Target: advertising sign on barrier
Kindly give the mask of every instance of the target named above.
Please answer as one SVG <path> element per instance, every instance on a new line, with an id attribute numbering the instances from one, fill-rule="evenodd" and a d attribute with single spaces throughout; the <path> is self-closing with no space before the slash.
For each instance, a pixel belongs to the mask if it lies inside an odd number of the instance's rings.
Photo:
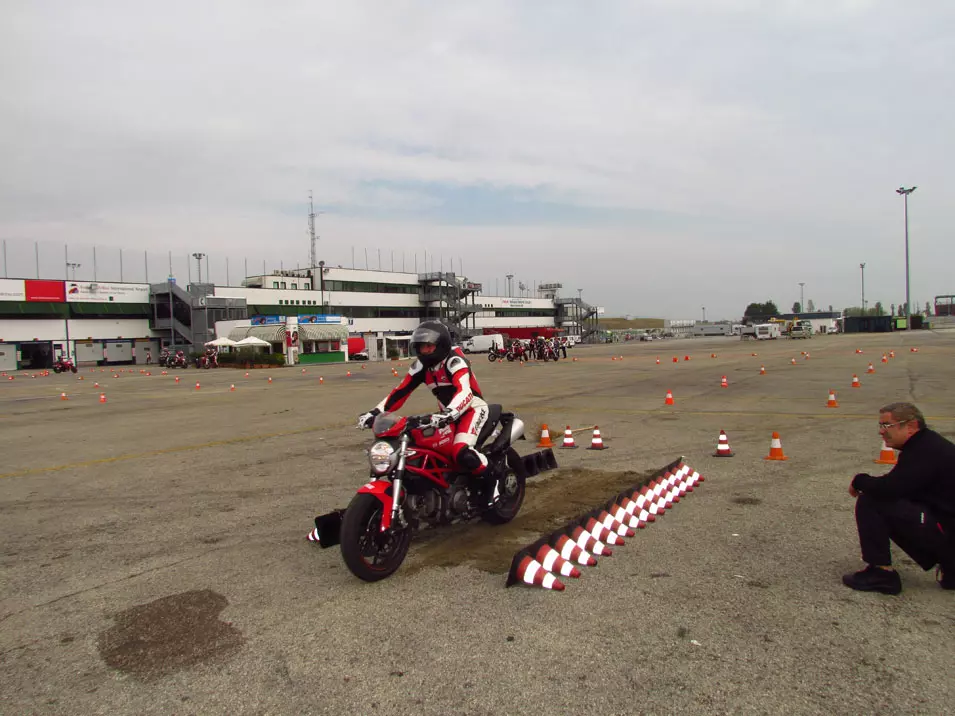
<path id="1" fill-rule="evenodd" d="M 24 281 L 21 279 L 0 279 L 0 301 L 26 301 L 25 294 Z"/>
<path id="2" fill-rule="evenodd" d="M 32 280 L 28 279 L 24 281 L 25 300 L 32 302 L 65 302 L 66 298 L 65 293 L 65 285 L 63 281 L 43 280 Z"/>
<path id="3" fill-rule="evenodd" d="M 303 324 L 332 324 L 339 325 L 342 321 L 342 316 L 338 315 L 327 315 L 305 314 L 300 314 L 298 317 L 298 323 Z"/>
<path id="4" fill-rule="evenodd" d="M 67 302 L 120 303 L 149 303 L 149 284 L 91 282 L 81 282 L 69 281 L 67 285 L 66 298 Z"/>
<path id="5" fill-rule="evenodd" d="M 250 321 L 252 326 L 277 325 L 285 325 L 285 320 L 284 316 L 272 315 L 259 315 L 251 317 Z"/>

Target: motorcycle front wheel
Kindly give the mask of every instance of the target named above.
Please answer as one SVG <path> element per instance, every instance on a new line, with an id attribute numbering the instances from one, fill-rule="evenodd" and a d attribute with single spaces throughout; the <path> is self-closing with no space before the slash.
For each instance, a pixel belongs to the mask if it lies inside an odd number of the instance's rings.
<path id="1" fill-rule="evenodd" d="M 489 352 L 488 357 L 489 362 L 494 362 L 496 361 L 496 357 L 494 354 L 490 353 Z"/>
<path id="2" fill-rule="evenodd" d="M 520 511 L 526 493 L 526 473 L 520 457 L 514 449 L 509 449 L 507 453 L 504 474 L 498 478 L 499 484 L 500 499 L 483 513 L 482 519 L 493 524 L 505 524 L 514 519 Z"/>
<path id="3" fill-rule="evenodd" d="M 374 495 L 358 492 L 351 501 L 343 518 L 340 534 L 341 552 L 346 565 L 355 576 L 366 582 L 374 582 L 387 578 L 401 566 L 409 550 L 412 531 L 408 528 L 391 529 L 383 533 L 380 530 L 383 508 L 382 502 Z"/>
<path id="4" fill-rule="evenodd" d="M 70 370 L 74 374 L 78 372 L 78 368 L 76 366 L 72 366 Z"/>
<path id="5" fill-rule="evenodd" d="M 54 373 L 58 374 L 61 372 L 61 368 L 59 366 L 55 365 L 54 364 L 53 369 Z"/>

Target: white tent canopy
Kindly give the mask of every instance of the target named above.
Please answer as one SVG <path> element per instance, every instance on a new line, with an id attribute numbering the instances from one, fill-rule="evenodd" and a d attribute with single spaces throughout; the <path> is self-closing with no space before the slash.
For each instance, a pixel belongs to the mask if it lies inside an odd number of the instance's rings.
<path id="1" fill-rule="evenodd" d="M 223 336 L 211 341 L 205 343 L 206 346 L 225 347 L 229 347 L 237 345 L 237 342 Z"/>
<path id="2" fill-rule="evenodd" d="M 269 342 L 253 336 L 249 336 L 239 341 L 234 343 L 234 347 L 266 347 L 271 348 L 271 344 Z"/>

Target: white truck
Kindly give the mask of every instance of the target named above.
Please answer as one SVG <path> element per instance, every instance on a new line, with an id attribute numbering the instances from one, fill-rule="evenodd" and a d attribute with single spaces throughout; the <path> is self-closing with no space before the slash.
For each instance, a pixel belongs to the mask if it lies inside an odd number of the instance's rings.
<path id="1" fill-rule="evenodd" d="M 504 340 L 504 336 L 500 334 L 490 334 L 474 336 L 466 340 L 462 344 L 462 348 L 465 353 L 485 353 L 493 346 L 500 349 L 505 347 Z"/>

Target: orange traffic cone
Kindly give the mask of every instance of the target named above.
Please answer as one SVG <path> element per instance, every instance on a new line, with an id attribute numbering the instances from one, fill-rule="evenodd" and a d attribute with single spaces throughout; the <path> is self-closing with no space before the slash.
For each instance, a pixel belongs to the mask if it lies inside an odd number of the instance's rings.
<path id="1" fill-rule="evenodd" d="M 346 377 L 351 377 L 351 372 L 350 370 L 346 372 Z"/>
<path id="2" fill-rule="evenodd" d="M 796 364 L 796 359 L 794 358 L 791 359 L 791 364 L 794 365 Z"/>
<path id="3" fill-rule="evenodd" d="M 714 353 L 711 353 L 710 357 L 714 359 L 718 356 Z"/>
<path id="4" fill-rule="evenodd" d="M 721 386 L 722 388 L 726 388 L 728 387 L 728 383 L 727 378 L 724 374 L 721 379 Z"/>
<path id="5" fill-rule="evenodd" d="M 507 586 L 520 583 L 558 591 L 562 591 L 566 588 L 555 576 L 546 570 L 540 562 L 525 554 L 507 577 Z"/>
<path id="6" fill-rule="evenodd" d="M 250 377 L 249 376 L 249 374 L 247 371 L 244 376 L 246 378 Z"/>
<path id="7" fill-rule="evenodd" d="M 890 359 L 894 359 L 895 358 L 895 354 L 894 350 L 890 350 L 889 353 L 889 357 Z"/>
<path id="8" fill-rule="evenodd" d="M 804 355 L 805 360 L 809 360 L 810 358 L 810 354 L 809 352 L 805 352 Z"/>
<path id="9" fill-rule="evenodd" d="M 366 368 L 365 364 L 362 364 L 361 367 L 362 371 L 363 370 Z"/>
<path id="10" fill-rule="evenodd" d="M 919 349 L 916 347 L 911 347 L 910 350 L 911 353 L 917 353 Z"/>
<path id="11" fill-rule="evenodd" d="M 888 356 L 885 354 L 883 354 L 881 360 L 882 363 L 888 363 Z"/>
<path id="12" fill-rule="evenodd" d="M 616 361 L 617 360 L 616 356 L 612 356 L 611 359 L 612 361 Z"/>
<path id="13" fill-rule="evenodd" d="M 761 364 L 760 373 L 758 374 L 762 375 L 766 375 L 766 370 L 763 364 L 762 366 Z"/>
<path id="14" fill-rule="evenodd" d="M 267 381 L 270 385 L 272 382 L 272 377 L 270 376 L 268 376 Z"/>
<path id="15" fill-rule="evenodd" d="M 897 461 L 895 453 L 893 449 L 889 448 L 883 440 L 880 452 L 879 458 L 873 461 L 878 464 L 894 465 L 897 464 Z"/>
<path id="16" fill-rule="evenodd" d="M 578 359 L 575 355 L 572 359 L 572 362 L 578 362 Z M 523 361 L 521 361 L 521 365 L 523 365 Z"/>
<path id="17" fill-rule="evenodd" d="M 835 408 L 839 407 L 834 390 L 830 389 L 826 408 Z"/>
<path id="18" fill-rule="evenodd" d="M 690 356 L 689 355 L 685 355 L 684 357 L 684 361 L 688 361 L 690 360 Z"/>
<path id="19" fill-rule="evenodd" d="M 94 382 L 94 388 L 97 388 L 97 390 L 100 386 L 98 382 Z"/>
<path id="20" fill-rule="evenodd" d="M 751 352 L 751 357 L 757 357 L 758 355 L 758 353 L 753 352 L 752 354 Z"/>
<path id="21" fill-rule="evenodd" d="M 855 348 L 855 353 L 858 354 L 862 354 L 863 352 L 861 349 L 857 348 L 856 350 Z"/>
<path id="22" fill-rule="evenodd" d="M 779 434 L 780 433 L 774 431 L 772 435 L 770 452 L 768 456 L 764 457 L 765 460 L 776 460 L 780 461 L 787 460 L 789 459 L 784 455 Z"/>
<path id="23" fill-rule="evenodd" d="M 105 393 L 101 393 L 99 397 L 99 402 L 102 403 L 106 403 L 107 399 Z"/>
<path id="24" fill-rule="evenodd" d="M 867 371 L 866 372 L 870 374 L 876 372 L 872 363 L 870 362 L 868 365 Z"/>
<path id="25" fill-rule="evenodd" d="M 593 432 L 592 441 L 591 445 L 586 449 L 593 450 L 602 450 L 607 448 L 603 443 L 599 428 L 600 427 L 595 426 Z"/>
<path id="26" fill-rule="evenodd" d="M 231 384 L 230 387 L 230 392 L 234 392 L 236 389 L 234 384 Z"/>
<path id="27" fill-rule="evenodd" d="M 548 429 L 547 424 L 543 424 L 539 444 L 538 442 L 537 447 L 542 448 L 552 448 L 553 444 L 550 437 Z"/>
<path id="28" fill-rule="evenodd" d="M 672 392 L 668 389 L 665 398 L 665 405 L 673 405 L 675 404 Z"/>
<path id="29" fill-rule="evenodd" d="M 857 375 L 853 373 L 851 387 L 853 388 L 857 388 L 861 387 L 861 384 L 859 379 Z"/>
<path id="30" fill-rule="evenodd" d="M 319 379 L 319 383 L 322 384 L 324 383 L 324 381 L 323 377 L 320 377 Z"/>
<path id="31" fill-rule="evenodd" d="M 61 397 L 59 398 L 63 401 L 69 400 L 68 399 L 67 395 L 65 392 L 61 392 Z"/>
<path id="32" fill-rule="evenodd" d="M 178 384 L 180 383 L 180 379 L 177 375 L 175 378 L 175 383 Z"/>
<path id="33" fill-rule="evenodd" d="M 81 374 L 80 376 L 76 379 L 81 381 L 85 379 L 84 378 Z"/>
<path id="34" fill-rule="evenodd" d="M 656 360 L 656 364 L 659 365 L 660 365 L 661 362 L 659 357 L 657 357 Z"/>
<path id="35" fill-rule="evenodd" d="M 195 385 L 195 390 L 200 390 L 200 384 L 197 380 L 197 382 Z"/>
<path id="36" fill-rule="evenodd" d="M 306 369 L 304 368 L 302 368 L 301 371 L 302 374 L 305 374 L 306 373 Z"/>
<path id="37" fill-rule="evenodd" d="M 730 448 L 725 431 L 721 430 L 718 440 L 718 444 L 716 452 L 714 454 L 715 457 L 731 457 L 734 455 Z"/>
<path id="38" fill-rule="evenodd" d="M 566 426 L 566 427 L 561 447 L 567 449 L 575 449 L 577 448 L 570 425 Z"/>

